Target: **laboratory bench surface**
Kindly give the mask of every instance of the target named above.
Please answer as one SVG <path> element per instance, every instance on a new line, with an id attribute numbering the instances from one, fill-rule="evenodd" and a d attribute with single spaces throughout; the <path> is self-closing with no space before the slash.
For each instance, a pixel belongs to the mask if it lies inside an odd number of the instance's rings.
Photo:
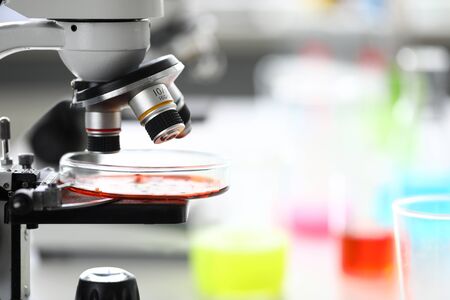
<path id="1" fill-rule="evenodd" d="M 97 266 L 112 266 L 124 268 L 136 275 L 142 299 L 163 300 L 181 299 L 185 300 L 210 299 L 199 296 L 196 290 L 194 282 L 187 259 L 180 257 L 172 259 L 167 257 L 158 259 L 154 257 L 150 258 L 64 258 L 40 259 L 35 252 L 32 258 L 32 295 L 31 300 L 66 300 L 73 299 L 76 288 L 78 275 L 86 269 Z M 293 242 L 286 274 L 284 295 L 276 300 L 299 300 L 303 299 L 314 300 L 396 300 L 396 286 L 392 280 L 359 279 L 344 276 L 340 273 L 337 246 L 336 242 L 330 239 L 326 240 L 311 239 Z M 240 297 L 239 300 L 253 300 L 262 298 L 248 297 L 250 298 Z M 219 298 L 223 300 L 235 300 L 235 298 Z"/>

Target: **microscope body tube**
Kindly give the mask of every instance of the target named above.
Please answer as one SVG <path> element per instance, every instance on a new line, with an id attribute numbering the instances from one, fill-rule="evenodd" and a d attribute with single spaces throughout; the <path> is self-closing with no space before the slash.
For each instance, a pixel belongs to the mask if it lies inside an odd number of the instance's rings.
<path id="1" fill-rule="evenodd" d="M 58 21 L 58 25 L 64 28 L 65 36 L 65 44 L 63 48 L 58 51 L 60 58 L 66 66 L 76 77 L 88 82 L 107 82 L 137 69 L 144 59 L 150 46 L 150 23 L 148 19 L 124 21 L 104 21 L 92 22 L 80 20 L 64 21 Z"/>
<path id="2" fill-rule="evenodd" d="M 150 22 L 147 18 L 130 21 L 122 21 L 118 22 L 105 20 L 104 22 L 91 22 L 80 19 L 69 21 L 57 21 L 42 19 L 30 19 L 25 21 L 0 23 L 0 59 L 17 52 L 36 50 L 56 50 L 66 67 L 77 77 L 90 82 L 105 82 L 137 69 L 145 57 L 150 45 Z"/>
<path id="3" fill-rule="evenodd" d="M 163 0 L 133 0 L 132 2 L 120 0 L 79 0 L 75 1 L 69 0 L 8 0 L 5 5 L 23 15 L 33 18 L 60 19 L 73 20 L 77 19 L 96 20 L 121 20 L 144 19 L 150 18 L 163 17 L 164 13 L 164 9 Z"/>

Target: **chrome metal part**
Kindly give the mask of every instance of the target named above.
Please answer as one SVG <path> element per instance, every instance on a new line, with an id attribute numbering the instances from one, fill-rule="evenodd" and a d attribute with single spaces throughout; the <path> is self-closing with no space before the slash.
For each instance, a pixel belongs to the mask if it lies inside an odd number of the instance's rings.
<path id="1" fill-rule="evenodd" d="M 73 101 L 73 105 L 79 107 L 87 107 L 108 101 L 109 105 L 120 109 L 125 107 L 132 98 L 138 93 L 149 86 L 160 84 L 169 85 L 177 78 L 184 68 L 183 63 L 179 63 L 158 73 L 138 81 L 132 83 L 115 90 L 87 100 L 79 101 L 75 95 Z"/>
<path id="2" fill-rule="evenodd" d="M 13 163 L 12 159 L 9 156 L 9 140 L 11 136 L 10 129 L 10 121 L 7 117 L 3 117 L 1 118 L 0 119 L 0 138 L 2 150 L 1 151 L 0 165 L 4 167 L 11 166 Z"/>
<path id="3" fill-rule="evenodd" d="M 142 125 L 144 125 L 150 120 L 158 114 L 170 109 L 175 109 L 176 106 L 170 93 L 166 86 L 162 84 L 159 84 L 154 86 L 149 87 L 139 93 L 134 97 L 130 100 L 129 104 L 135 115 Z"/>
<path id="4" fill-rule="evenodd" d="M 176 83 L 172 83 L 172 84 L 168 86 L 169 91 L 173 98 L 177 106 L 177 109 L 180 109 L 184 104 L 184 97 L 180 90 L 179 89 L 175 84 Z"/>
<path id="5" fill-rule="evenodd" d="M 20 225 L 20 233 L 21 245 L 20 249 L 21 263 L 21 293 L 22 299 L 27 300 L 30 296 L 31 292 L 30 287 L 30 232 L 27 230 L 26 225 Z"/>
<path id="6" fill-rule="evenodd" d="M 175 138 L 185 129 L 185 125 L 181 123 L 174 125 L 160 132 L 154 139 L 154 144 L 158 144 L 171 140 Z"/>
<path id="7" fill-rule="evenodd" d="M 9 191 L 11 189 L 12 181 L 12 174 L 11 170 L 1 170 L 0 173 L 0 187 L 1 187 L 5 190 Z"/>
<path id="8" fill-rule="evenodd" d="M 86 111 L 85 116 L 85 122 L 86 130 L 89 135 L 101 136 L 104 135 L 112 135 L 119 134 L 121 130 L 121 111 L 107 112 L 93 111 Z"/>

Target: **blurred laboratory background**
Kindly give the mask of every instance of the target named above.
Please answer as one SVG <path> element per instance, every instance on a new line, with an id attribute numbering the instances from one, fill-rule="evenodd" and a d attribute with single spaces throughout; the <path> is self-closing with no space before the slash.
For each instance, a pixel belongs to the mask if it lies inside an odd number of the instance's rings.
<path id="1" fill-rule="evenodd" d="M 162 300 L 183 299 L 267 299 L 382 300 L 399 299 L 392 228 L 391 205 L 394 199 L 415 195 L 450 193 L 450 127 L 448 90 L 449 84 L 450 2 L 443 0 L 234 0 L 220 1 L 198 0 L 165 0 L 166 18 L 154 20 L 149 59 L 172 52 L 187 66 L 177 83 L 192 111 L 193 129 L 188 137 L 161 145 L 153 145 L 137 122 L 131 118 L 123 123 L 122 147 L 186 149 L 216 153 L 230 160 L 230 190 L 221 196 L 192 201 L 189 223 L 180 225 L 43 225 L 32 231 L 32 300 L 73 299 L 79 273 L 90 267 L 108 265 L 124 268 L 136 275 L 142 299 Z M 0 62 L 0 114 L 12 119 L 12 153 L 33 151 L 40 166 L 57 165 L 61 154 L 84 148 L 83 114 L 70 113 L 61 105 L 45 116 L 59 101 L 71 99 L 73 75 L 66 69 L 55 52 L 35 51 L 11 55 Z"/>

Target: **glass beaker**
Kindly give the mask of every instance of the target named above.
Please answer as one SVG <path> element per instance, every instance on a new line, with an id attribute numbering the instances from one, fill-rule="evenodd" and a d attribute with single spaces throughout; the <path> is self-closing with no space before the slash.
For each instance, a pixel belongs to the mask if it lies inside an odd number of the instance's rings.
<path id="1" fill-rule="evenodd" d="M 450 286 L 448 282 L 450 274 L 450 196 L 422 196 L 402 199 L 395 201 L 393 205 L 395 234 L 398 267 L 402 300 L 423 300 L 428 299 L 439 300 L 448 299 L 450 292 Z"/>

